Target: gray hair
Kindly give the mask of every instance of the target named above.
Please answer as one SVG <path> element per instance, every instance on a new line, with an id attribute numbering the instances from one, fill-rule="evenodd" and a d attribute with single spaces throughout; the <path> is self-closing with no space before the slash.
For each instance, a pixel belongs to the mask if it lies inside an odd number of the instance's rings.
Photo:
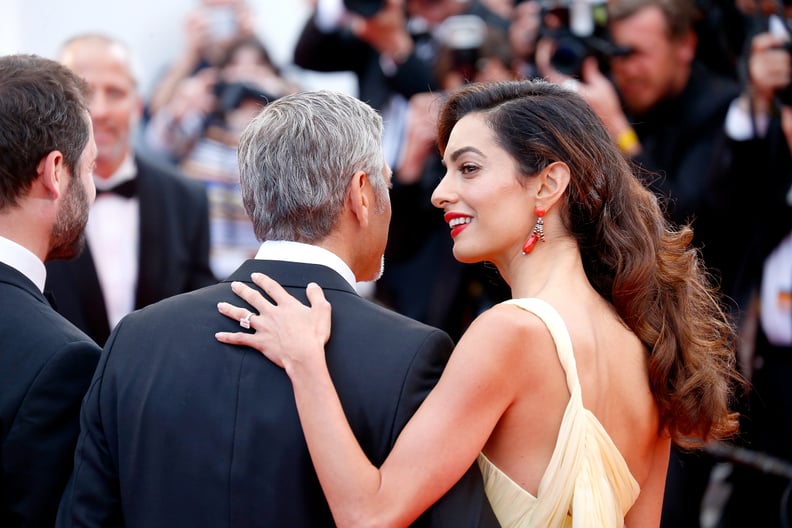
<path id="1" fill-rule="evenodd" d="M 242 197 L 245 208 L 253 223 L 258 240 L 288 240 L 311 243 L 321 240 L 332 231 L 344 206 L 347 189 L 354 173 L 364 171 L 376 194 L 376 207 L 383 207 L 388 197 L 387 183 L 382 176 L 385 165 L 381 144 L 382 119 L 373 108 L 352 96 L 330 91 L 305 91 L 283 97 L 267 105 L 248 125 L 241 136 L 238 151 Z"/>

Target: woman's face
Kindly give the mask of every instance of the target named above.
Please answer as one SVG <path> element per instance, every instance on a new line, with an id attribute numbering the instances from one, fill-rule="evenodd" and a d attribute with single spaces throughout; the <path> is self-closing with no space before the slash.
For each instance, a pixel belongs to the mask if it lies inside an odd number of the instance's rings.
<path id="1" fill-rule="evenodd" d="M 534 208 L 533 190 L 535 183 L 520 174 L 515 161 L 496 141 L 494 134 L 481 113 L 472 113 L 462 118 L 452 130 L 443 159 L 447 172 L 433 193 L 432 204 L 444 210 L 451 236 L 454 240 L 453 252 L 456 259 L 467 263 L 489 261 L 499 267 L 521 254 L 522 245 L 531 232 L 534 221 L 532 212 Z"/>

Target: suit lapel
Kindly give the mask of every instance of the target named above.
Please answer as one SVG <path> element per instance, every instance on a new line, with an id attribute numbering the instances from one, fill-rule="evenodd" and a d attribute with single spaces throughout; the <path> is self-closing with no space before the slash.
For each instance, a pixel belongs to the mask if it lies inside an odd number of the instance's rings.
<path id="1" fill-rule="evenodd" d="M 91 251 L 90 244 L 87 244 L 84 250 L 74 259 L 65 263 L 67 268 L 70 269 L 77 286 L 75 290 L 83 300 L 79 303 L 82 308 L 88 334 L 96 336 L 97 342 L 104 342 L 110 334 L 109 320 L 105 303 Z"/>
<path id="2" fill-rule="evenodd" d="M 164 217 L 165 212 L 159 198 L 159 190 L 149 170 L 140 159 L 136 158 L 138 171 L 139 225 L 139 257 L 135 307 L 140 308 L 158 300 L 157 291 L 157 279 L 160 275 L 159 267 L 162 259 L 164 249 L 162 245 L 165 241 L 166 237 L 160 232 L 165 224 Z"/>

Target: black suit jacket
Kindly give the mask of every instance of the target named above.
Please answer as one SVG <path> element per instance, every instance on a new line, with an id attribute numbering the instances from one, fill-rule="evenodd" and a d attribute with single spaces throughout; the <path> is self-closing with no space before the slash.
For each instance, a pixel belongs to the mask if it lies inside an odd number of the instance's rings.
<path id="1" fill-rule="evenodd" d="M 82 332 L 54 311 L 40 291 L 26 276 L 0 262 L 0 527 L 53 527 L 60 498 L 72 468 L 73 453 L 79 430 L 78 420 L 80 405 L 94 372 L 100 353 L 100 348 Z"/>
<path id="2" fill-rule="evenodd" d="M 139 260 L 135 308 L 140 308 L 170 296 L 199 288 L 217 282 L 209 266 L 209 239 L 208 202 L 203 184 L 186 179 L 168 168 L 136 157 L 140 213 Z M 92 248 L 89 242 L 85 250 L 75 259 L 67 261 L 55 261 L 47 263 L 47 289 L 53 293 L 57 310 L 101 345 L 105 343 L 110 332 L 108 317 L 92 254 L 97 248 Z"/>
<path id="3" fill-rule="evenodd" d="M 216 331 L 239 331 L 239 324 L 220 315 L 216 308 L 218 301 L 240 302 L 225 282 L 160 302 L 127 316 L 112 332 L 81 414 L 81 435 L 76 452 L 74 477 L 62 501 L 58 526 L 201 527 L 322 527 L 334 525 L 307 450 L 287 374 L 254 350 L 221 344 L 213 338 Z M 337 273 L 323 266 L 250 259 L 228 279 L 249 282 L 252 271 L 266 272 L 305 302 L 304 287 L 312 280 L 321 285 L 333 306 L 332 336 L 326 348 L 329 369 L 353 430 L 371 462 L 381 465 L 402 428 L 437 381 L 453 347 L 448 335 L 362 299 Z M 415 526 L 498 526 L 485 497 L 479 469 L 474 466 L 452 490 L 420 520 Z"/>

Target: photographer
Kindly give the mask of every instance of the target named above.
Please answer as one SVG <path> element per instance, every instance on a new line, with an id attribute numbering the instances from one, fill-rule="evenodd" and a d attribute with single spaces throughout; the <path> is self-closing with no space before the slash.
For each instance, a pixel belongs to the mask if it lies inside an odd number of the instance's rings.
<path id="1" fill-rule="evenodd" d="M 508 298 L 508 287 L 492 266 L 459 263 L 452 255 L 452 244 L 442 210 L 431 205 L 431 195 L 445 171 L 437 146 L 437 114 L 445 96 L 442 92 L 424 92 L 410 98 L 406 115 L 404 141 L 400 156 L 393 168 L 396 181 L 391 192 L 392 213 L 386 254 L 387 266 L 376 286 L 376 296 L 379 301 L 397 311 L 444 330 L 457 340 L 477 314 L 496 303 Z M 468 15 L 447 18 L 438 30 L 440 42 L 433 72 L 443 90 L 452 90 L 467 82 L 513 80 L 519 77 L 512 68 L 513 56 L 504 32 L 485 23 L 478 17 Z"/>
<path id="2" fill-rule="evenodd" d="M 294 62 L 298 67 L 321 72 L 351 71 L 356 75 L 358 86 L 357 96 L 380 112 L 384 119 L 383 145 L 386 161 L 394 169 L 391 196 L 393 215 L 386 253 L 387 263 L 383 277 L 377 282 L 375 295 L 378 301 L 401 313 L 442 328 L 454 337 L 461 334 L 460 319 L 447 308 L 458 293 L 459 264 L 453 260 L 449 247 L 450 241 L 441 211 L 431 206 L 429 199 L 438 173 L 424 170 L 425 159 L 436 157 L 436 127 L 431 112 L 440 106 L 433 100 L 441 86 L 435 75 L 435 64 L 438 50 L 442 47 L 441 26 L 454 16 L 477 15 L 487 27 L 508 28 L 508 22 L 492 12 L 479 0 L 318 0 L 312 16 L 306 21 L 294 51 Z"/>
<path id="3" fill-rule="evenodd" d="M 596 57 L 588 57 L 584 62 L 580 80 L 574 80 L 551 67 L 555 42 L 544 38 L 537 45 L 537 68 L 551 80 L 575 87 L 599 115 L 621 150 L 645 171 L 645 181 L 665 204 L 670 219 L 677 223 L 692 223 L 695 235 L 694 243 L 701 248 L 707 265 L 726 292 L 733 291 L 734 233 L 723 226 L 736 224 L 730 196 L 725 191 L 730 188 L 730 145 L 724 130 L 724 122 L 730 104 L 739 93 L 739 85 L 733 78 L 715 73 L 696 60 L 698 39 L 695 28 L 700 15 L 693 0 L 611 0 L 607 5 L 607 29 L 612 45 L 630 51 L 608 59 L 608 76 L 601 71 Z M 663 527 L 699 527 L 701 500 L 708 484 L 712 459 L 672 450 L 663 515 Z"/>
<path id="4" fill-rule="evenodd" d="M 244 260 L 253 256 L 259 245 L 243 207 L 239 187 L 236 151 L 241 132 L 264 105 L 283 95 L 297 91 L 299 87 L 283 78 L 272 61 L 265 46 L 256 37 L 244 36 L 232 41 L 217 68 L 206 68 L 178 84 L 174 98 L 153 117 L 146 128 L 144 138 L 149 149 L 166 157 L 180 168 L 185 175 L 204 183 L 208 195 L 211 236 L 210 264 L 216 277 L 225 277 Z"/>
<path id="5" fill-rule="evenodd" d="M 197 4 L 186 14 L 183 24 L 184 47 L 174 61 L 166 67 L 160 79 L 156 82 L 146 108 L 147 117 L 153 116 L 162 108 L 171 103 L 181 83 L 206 68 L 216 67 L 225 55 L 227 48 L 235 38 L 253 36 L 255 33 L 251 8 L 245 0 L 198 0 Z"/>
<path id="6" fill-rule="evenodd" d="M 719 226 L 709 225 L 708 214 L 721 207 L 712 191 L 726 172 L 728 142 L 723 127 L 729 105 L 739 92 L 737 81 L 717 75 L 695 60 L 697 41 L 694 25 L 698 15 L 693 0 L 611 0 L 607 5 L 608 33 L 613 45 L 630 53 L 612 57 L 608 63 L 608 76 L 601 72 L 594 56 L 584 60 L 581 81 L 575 81 L 553 69 L 551 64 L 554 42 L 544 39 L 537 44 L 537 68 L 554 82 L 565 82 L 574 87 L 594 108 L 623 152 L 647 172 L 647 182 L 666 203 L 670 218 L 679 223 L 694 221 L 699 245 L 710 245 L 708 237 L 722 231 Z M 706 255 L 708 265 L 718 267 L 718 254 Z"/>
<path id="7" fill-rule="evenodd" d="M 748 204 L 752 212 L 738 228 L 737 237 L 744 240 L 740 296 L 747 299 L 741 325 L 744 347 L 742 356 L 745 373 L 751 379 L 751 390 L 745 397 L 743 414 L 741 444 L 757 460 L 776 459 L 792 468 L 792 390 L 788 387 L 792 373 L 792 157 L 789 152 L 792 141 L 792 62 L 788 21 L 790 7 L 779 3 L 767 5 L 769 12 L 754 12 L 764 6 L 749 4 L 741 7 L 754 16 L 762 31 L 754 36 L 746 60 L 747 85 L 740 97 L 732 104 L 727 121 L 727 131 L 733 140 L 735 180 L 740 179 L 740 207 Z M 725 528 L 747 526 L 792 527 L 792 480 L 787 476 L 776 474 L 763 465 L 738 463 L 733 465 L 729 481 L 731 491 L 719 526 Z M 745 185 L 745 175 L 752 175 L 751 184 Z"/>
<path id="8" fill-rule="evenodd" d="M 438 89 L 432 70 L 439 42 L 433 32 L 446 18 L 469 13 L 479 16 L 487 23 L 507 29 L 509 23 L 490 11 L 478 0 L 318 0 L 312 16 L 306 21 L 294 50 L 294 64 L 305 69 L 322 72 L 352 71 L 357 78 L 358 97 L 382 113 L 385 120 L 384 147 L 388 163 L 395 166 L 401 146 L 407 100 L 415 94 Z"/>
<path id="9" fill-rule="evenodd" d="M 223 142 L 236 144 L 235 134 L 242 129 L 256 111 L 240 112 L 245 102 L 258 100 L 258 106 L 272 99 L 296 91 L 299 87 L 281 76 L 263 43 L 256 36 L 240 36 L 231 41 L 216 67 L 208 67 L 183 80 L 176 86 L 173 99 L 153 117 L 146 128 L 145 137 L 146 144 L 153 152 L 162 155 L 175 164 L 181 164 L 195 146 L 196 141 L 210 129 L 229 129 L 232 137 Z"/>

